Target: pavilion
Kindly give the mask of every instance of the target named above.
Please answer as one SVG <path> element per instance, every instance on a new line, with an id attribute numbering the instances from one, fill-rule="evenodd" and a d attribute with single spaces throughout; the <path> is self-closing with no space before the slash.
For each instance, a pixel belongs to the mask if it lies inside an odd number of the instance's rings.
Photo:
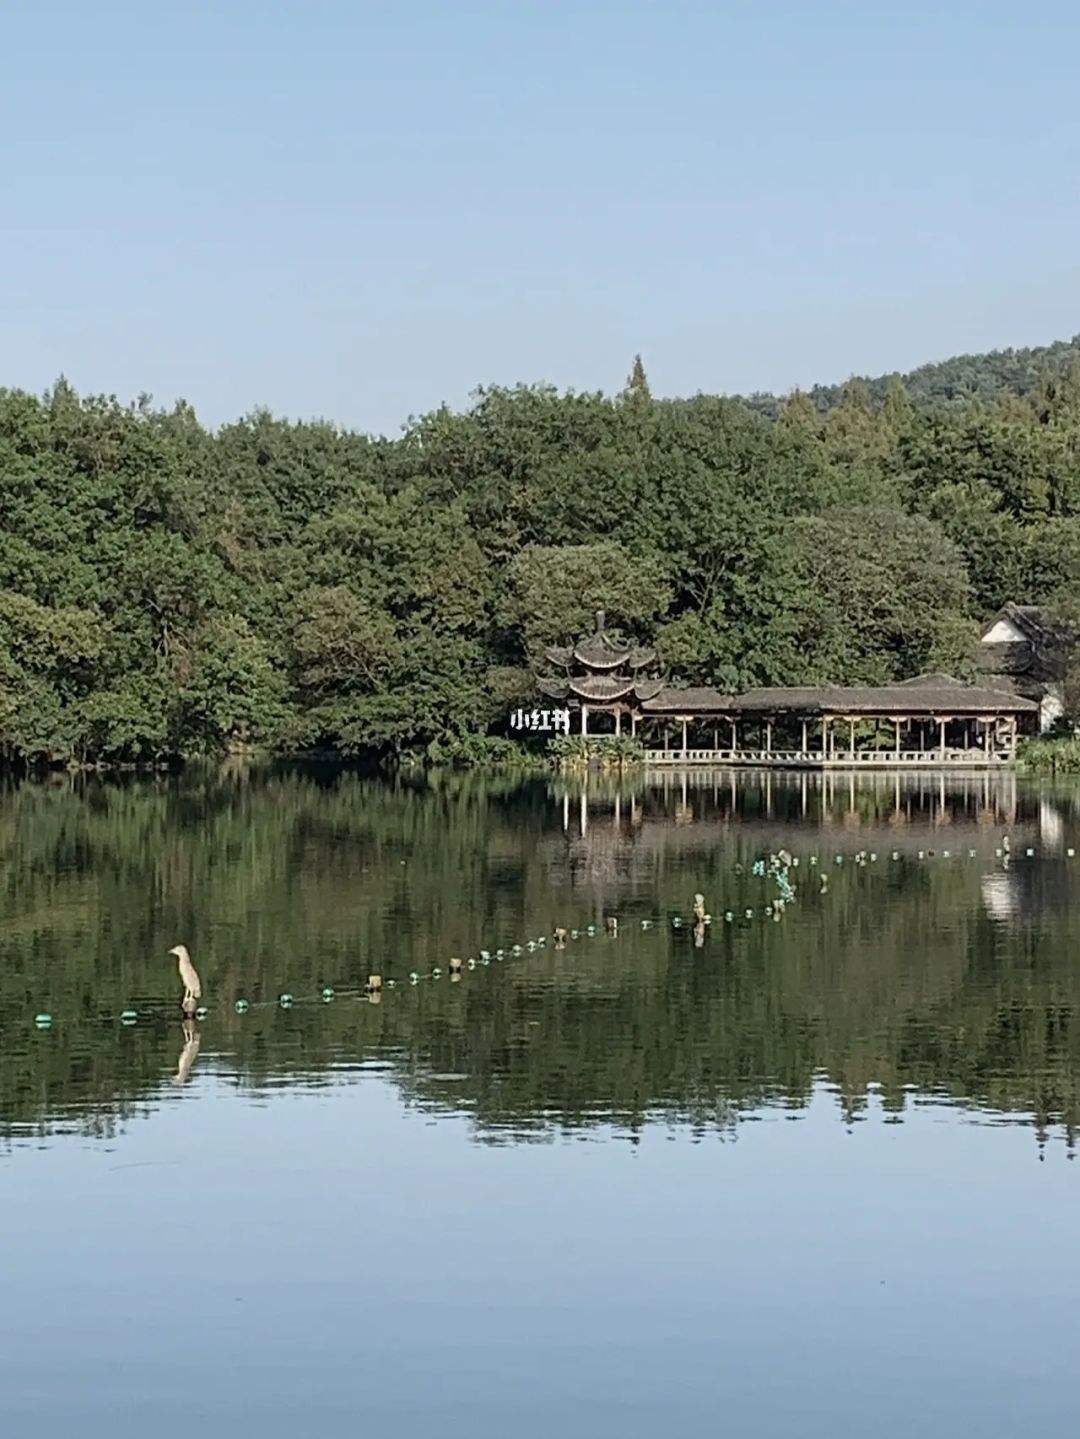
<path id="1" fill-rule="evenodd" d="M 946 674 L 930 673 L 882 686 L 771 687 L 727 695 L 709 687 L 681 688 L 664 683 L 655 651 L 626 644 L 610 634 L 600 612 L 595 633 L 573 646 L 548 648 L 544 658 L 562 675 L 538 679 L 540 691 L 577 713 L 580 734 L 624 733 L 624 725 L 644 743 L 650 764 L 706 763 L 825 768 L 834 767 L 998 766 L 1013 759 L 1019 735 L 1039 730 L 1039 702 L 1014 692 L 965 684 Z"/>

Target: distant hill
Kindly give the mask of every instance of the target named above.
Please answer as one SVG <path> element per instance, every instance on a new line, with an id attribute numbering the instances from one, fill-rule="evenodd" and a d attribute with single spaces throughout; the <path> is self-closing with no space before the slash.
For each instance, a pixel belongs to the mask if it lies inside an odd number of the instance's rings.
<path id="1" fill-rule="evenodd" d="M 913 403 L 926 408 L 948 407 L 978 399 L 990 400 L 1004 394 L 1024 396 L 1031 391 L 1042 373 L 1062 373 L 1073 364 L 1080 364 L 1080 333 L 1067 340 L 1057 341 L 1045 346 L 997 350 L 982 354 L 966 354 L 922 366 L 901 376 Z M 843 384 L 814 385 L 807 393 L 819 411 L 826 412 L 839 402 Z M 743 398 L 757 412 L 776 417 L 783 397 L 761 392 Z M 888 382 L 894 376 L 887 374 L 874 377 L 860 376 L 876 402 L 883 400 Z"/>

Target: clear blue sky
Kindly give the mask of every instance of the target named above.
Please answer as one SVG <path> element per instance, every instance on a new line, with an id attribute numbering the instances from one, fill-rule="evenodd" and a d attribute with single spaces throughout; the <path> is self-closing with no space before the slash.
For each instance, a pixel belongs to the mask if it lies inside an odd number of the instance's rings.
<path id="1" fill-rule="evenodd" d="M 1 21 L 0 383 L 41 390 L 63 371 L 82 390 L 188 398 L 211 424 L 258 406 L 394 433 L 407 415 L 446 401 L 459 407 L 478 383 L 548 380 L 564 387 L 618 389 L 638 349 L 658 394 L 781 388 L 913 365 L 961 351 L 1042 342 L 1080 332 L 1080 11 L 1074 0 L 1021 5 L 990 0 L 859 0 L 395 0 L 202 0 L 7 0 Z"/>

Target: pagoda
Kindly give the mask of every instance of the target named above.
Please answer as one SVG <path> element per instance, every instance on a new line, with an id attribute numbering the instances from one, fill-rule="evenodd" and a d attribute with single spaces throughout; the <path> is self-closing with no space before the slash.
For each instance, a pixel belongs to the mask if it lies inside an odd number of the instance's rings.
<path id="1" fill-rule="evenodd" d="M 659 663 L 655 650 L 625 643 L 607 630 L 604 611 L 597 611 L 595 632 L 571 646 L 552 646 L 545 650 L 544 657 L 547 663 L 561 673 L 554 677 L 538 677 L 537 684 L 542 693 L 580 711 L 580 733 L 589 734 L 589 714 L 612 714 L 614 734 L 621 735 L 623 715 L 630 716 L 630 733 L 635 733 L 641 702 L 657 697 L 665 683 L 658 673 Z"/>

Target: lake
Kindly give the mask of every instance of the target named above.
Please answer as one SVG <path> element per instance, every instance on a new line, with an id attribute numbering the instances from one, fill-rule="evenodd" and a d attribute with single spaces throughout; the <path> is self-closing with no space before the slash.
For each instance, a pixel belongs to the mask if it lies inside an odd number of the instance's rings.
<path id="1" fill-rule="evenodd" d="M 0 1418 L 11 1436 L 221 1434 L 243 1421 L 259 1436 L 651 1436 L 655 1434 L 811 1437 L 1073 1433 L 1080 1050 L 1080 788 L 991 776 L 675 773 L 617 781 L 437 773 L 384 779 L 347 770 L 225 767 L 166 778 L 10 784 L 0 796 L 0 1184 L 3 1202 Z M 206 1016 L 184 1024 L 172 945 L 184 941 L 201 973 Z M 712 922 L 694 926 L 693 895 L 703 894 Z"/>

